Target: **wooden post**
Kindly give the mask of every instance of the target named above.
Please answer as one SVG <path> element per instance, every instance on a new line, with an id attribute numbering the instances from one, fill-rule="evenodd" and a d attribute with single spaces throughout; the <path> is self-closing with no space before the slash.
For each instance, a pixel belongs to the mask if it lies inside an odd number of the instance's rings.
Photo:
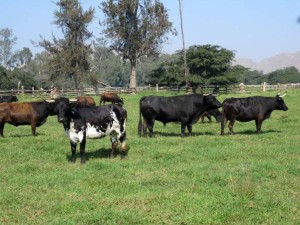
<path id="1" fill-rule="evenodd" d="M 24 86 L 21 86 L 22 94 L 23 98 L 24 96 Z"/>
<path id="2" fill-rule="evenodd" d="M 158 92 L 158 84 L 156 84 L 156 92 Z"/>
<path id="3" fill-rule="evenodd" d="M 266 82 L 264 82 L 263 85 L 263 92 L 267 91 L 266 90 Z"/>
<path id="4" fill-rule="evenodd" d="M 35 92 L 34 94 L 35 91 L 33 86 L 32 89 L 32 97 L 34 97 Z"/>

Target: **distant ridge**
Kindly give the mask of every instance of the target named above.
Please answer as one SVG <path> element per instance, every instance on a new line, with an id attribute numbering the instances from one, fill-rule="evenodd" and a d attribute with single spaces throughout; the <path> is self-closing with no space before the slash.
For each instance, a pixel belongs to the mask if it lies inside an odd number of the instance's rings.
<path id="1" fill-rule="evenodd" d="M 246 67 L 251 69 L 249 70 L 255 70 L 262 71 L 266 74 L 274 71 L 280 69 L 293 66 L 297 68 L 300 72 L 300 51 L 299 51 L 295 53 L 281 53 L 277 55 L 264 59 L 259 62 L 254 62 L 253 60 L 244 58 L 236 58 L 232 65 L 240 65 Z"/>

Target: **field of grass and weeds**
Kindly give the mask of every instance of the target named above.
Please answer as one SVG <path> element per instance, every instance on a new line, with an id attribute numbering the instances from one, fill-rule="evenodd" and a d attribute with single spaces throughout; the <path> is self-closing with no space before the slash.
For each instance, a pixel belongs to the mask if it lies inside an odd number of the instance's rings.
<path id="1" fill-rule="evenodd" d="M 98 140 L 88 140 L 86 148 L 87 163 L 81 166 L 79 158 L 75 164 L 68 163 L 71 153 L 68 139 L 64 133 L 62 125 L 58 123 L 56 117 L 49 117 L 46 123 L 37 129 L 38 135 L 33 138 L 30 126 L 14 127 L 6 123 L 4 131 L 5 137 L 0 139 L 0 224 L 244 224 L 300 224 L 300 108 L 299 104 L 300 90 L 291 90 L 284 98 L 289 111 L 274 111 L 271 117 L 263 123 L 260 136 L 255 133 L 255 122 L 241 123 L 236 121 L 235 128 L 236 135 L 220 136 L 220 124 L 213 119 L 213 123 L 198 123 L 193 126 L 193 136 L 180 138 L 180 125 L 175 123 L 164 125 L 157 121 L 154 128 L 155 138 L 144 137 L 140 138 L 137 134 L 139 98 L 144 95 L 175 95 L 175 93 L 157 92 L 146 92 L 133 95 L 122 95 L 128 112 L 127 133 L 127 144 L 131 147 L 126 160 L 120 160 L 120 154 L 112 159 L 108 158 L 110 151 L 110 137 Z M 227 97 L 250 96 L 233 94 L 217 96 L 221 102 Z M 276 92 L 252 93 L 252 95 L 275 96 Z M 99 97 L 95 97 L 96 102 L 99 103 Z M 28 98 L 20 99 L 27 102 Z"/>

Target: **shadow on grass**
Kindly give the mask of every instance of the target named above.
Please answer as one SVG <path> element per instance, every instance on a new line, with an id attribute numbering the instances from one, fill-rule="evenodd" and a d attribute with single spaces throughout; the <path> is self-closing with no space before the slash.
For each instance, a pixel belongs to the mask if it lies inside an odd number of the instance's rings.
<path id="1" fill-rule="evenodd" d="M 6 136 L 15 138 L 26 137 L 30 137 L 41 136 L 45 136 L 45 134 L 43 133 L 36 133 L 36 135 L 32 135 L 32 134 L 30 131 L 29 133 L 23 134 L 9 134 Z"/>
<path id="2" fill-rule="evenodd" d="M 166 132 L 155 131 L 154 134 L 154 139 L 156 136 L 171 137 L 181 137 L 180 133 L 176 133 L 174 132 L 170 133 Z M 199 136 L 210 135 L 216 135 L 216 133 L 208 132 L 192 132 L 191 137 Z M 186 131 L 185 136 L 186 137 L 190 137 L 190 136 Z M 148 133 L 147 135 L 141 136 L 144 137 L 149 137 Z"/>
<path id="3" fill-rule="evenodd" d="M 257 135 L 256 130 L 246 130 L 244 131 L 236 132 L 233 134 L 242 135 Z M 261 134 L 276 133 L 282 133 L 282 131 L 278 130 L 262 130 L 259 135 Z M 228 133 L 230 132 L 226 133 L 226 135 L 231 135 Z"/>
<path id="4" fill-rule="evenodd" d="M 89 161 L 90 159 L 105 158 L 110 159 L 111 149 L 107 149 L 101 148 L 103 149 L 94 150 L 96 151 L 91 150 L 87 151 L 86 149 L 85 154 L 86 161 Z M 79 160 L 80 160 L 80 154 L 79 149 L 77 149 L 76 154 L 76 159 Z M 116 150 L 114 153 L 114 157 L 115 159 L 118 155 L 120 158 L 120 152 Z M 69 162 L 71 159 L 71 154 L 67 154 L 66 157 Z"/>

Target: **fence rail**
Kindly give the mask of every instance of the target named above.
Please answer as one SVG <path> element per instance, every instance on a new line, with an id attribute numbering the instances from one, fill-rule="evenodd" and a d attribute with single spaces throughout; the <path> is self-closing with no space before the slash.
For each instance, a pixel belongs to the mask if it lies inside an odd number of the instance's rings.
<path id="1" fill-rule="evenodd" d="M 263 91 L 274 90 L 282 91 L 284 90 L 300 88 L 300 83 L 289 83 L 291 84 L 263 85 L 226 85 L 211 85 L 199 86 L 195 88 L 189 88 L 188 90 L 184 87 L 168 86 L 162 86 L 156 85 L 155 87 L 151 86 L 141 86 L 137 87 L 136 92 L 147 90 L 158 91 L 184 92 L 188 91 L 190 92 L 195 92 L 205 94 L 211 93 L 218 94 L 241 93 L 248 93 L 260 91 L 265 90 Z M 86 88 L 82 90 L 67 89 L 63 89 L 59 90 L 59 96 L 78 96 L 82 95 L 95 96 L 99 95 L 105 92 L 122 93 L 132 93 L 134 90 L 124 87 L 107 87 L 98 89 L 90 88 Z M 0 96 L 9 95 L 32 95 L 32 97 L 36 97 L 51 98 L 51 92 L 54 90 L 48 89 L 36 89 L 32 88 L 31 90 L 22 89 L 16 90 L 15 89 L 9 90 L 0 90 Z"/>

